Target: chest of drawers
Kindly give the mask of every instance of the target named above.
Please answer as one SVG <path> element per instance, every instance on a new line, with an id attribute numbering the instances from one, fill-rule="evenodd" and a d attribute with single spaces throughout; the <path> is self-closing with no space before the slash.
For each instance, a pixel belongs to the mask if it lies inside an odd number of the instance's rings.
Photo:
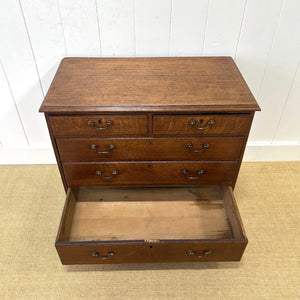
<path id="1" fill-rule="evenodd" d="M 56 75 L 40 109 L 45 115 L 58 165 L 66 192 L 66 201 L 56 241 L 56 248 L 63 264 L 125 263 L 195 261 L 239 261 L 247 244 L 247 240 L 233 193 L 234 188 L 254 113 L 259 107 L 232 59 L 228 57 L 186 58 L 66 58 L 61 62 Z"/>

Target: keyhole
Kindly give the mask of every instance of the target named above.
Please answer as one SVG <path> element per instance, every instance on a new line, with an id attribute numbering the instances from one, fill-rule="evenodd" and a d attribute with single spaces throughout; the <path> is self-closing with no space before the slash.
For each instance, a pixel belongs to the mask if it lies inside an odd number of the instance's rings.
<path id="1" fill-rule="evenodd" d="M 202 118 L 200 121 L 200 124 L 202 124 L 204 120 Z"/>
<path id="2" fill-rule="evenodd" d="M 150 140 L 149 145 L 152 145 L 152 141 L 151 142 Z"/>
<path id="3" fill-rule="evenodd" d="M 148 168 L 151 168 L 151 165 L 149 163 Z"/>
<path id="4" fill-rule="evenodd" d="M 98 122 L 100 125 L 102 123 L 101 119 L 99 119 Z"/>

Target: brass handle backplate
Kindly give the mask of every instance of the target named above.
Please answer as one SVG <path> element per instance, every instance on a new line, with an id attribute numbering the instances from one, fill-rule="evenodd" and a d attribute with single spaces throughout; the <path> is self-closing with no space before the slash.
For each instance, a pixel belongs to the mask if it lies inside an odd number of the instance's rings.
<path id="1" fill-rule="evenodd" d="M 193 149 L 193 145 L 192 143 L 188 143 L 187 145 L 186 143 L 186 148 L 191 150 L 193 152 L 197 153 L 202 152 L 206 149 L 210 147 L 210 144 L 207 143 L 203 144 L 202 148 L 200 149 Z"/>
<path id="2" fill-rule="evenodd" d="M 207 249 L 203 251 L 203 253 L 199 255 L 198 254 L 197 255 L 195 251 L 190 249 L 189 251 L 188 249 L 188 254 L 191 256 L 193 256 L 197 258 L 202 258 L 207 256 L 211 254 L 212 254 L 212 250 L 211 249 Z"/>
<path id="3" fill-rule="evenodd" d="M 111 258 L 114 254 L 114 252 L 108 252 L 106 256 L 99 256 L 99 253 L 95 251 L 91 253 L 92 256 L 97 258 L 101 260 L 106 260 Z"/>
<path id="4" fill-rule="evenodd" d="M 97 153 L 102 154 L 107 154 L 111 153 L 111 149 L 112 151 L 115 147 L 115 145 L 113 144 L 109 144 L 108 146 L 108 150 L 106 151 L 98 151 L 98 145 L 94 144 L 91 144 L 90 147 L 91 149 L 96 151 Z"/>
<path id="5" fill-rule="evenodd" d="M 193 119 L 192 119 L 190 120 L 189 121 L 189 125 L 194 126 L 195 129 L 199 130 L 203 130 L 207 129 L 207 128 L 215 123 L 215 120 L 212 119 L 207 122 L 206 126 L 202 127 L 203 119 L 200 120 L 199 125 L 197 125 L 197 121 Z"/>
<path id="6" fill-rule="evenodd" d="M 98 170 L 95 172 L 97 176 L 99 176 L 104 179 L 112 179 L 113 177 L 114 176 L 118 174 L 118 170 L 114 170 L 111 172 L 111 176 L 103 176 L 103 172 L 99 170 Z"/>
<path id="7" fill-rule="evenodd" d="M 90 120 L 88 120 L 87 123 L 88 126 L 92 126 L 97 130 L 105 130 L 113 126 L 114 124 L 115 123 L 111 120 L 107 120 L 105 124 L 107 125 L 104 127 L 96 127 L 96 123 L 94 121 Z M 101 124 L 101 120 L 98 120 L 98 123 Z"/>
<path id="8" fill-rule="evenodd" d="M 185 177 L 190 180 L 195 180 L 199 179 L 200 176 L 189 176 L 189 171 L 185 169 L 184 171 L 183 169 L 183 174 L 187 176 Z M 197 175 L 201 175 L 205 173 L 205 170 L 201 169 L 202 170 L 198 170 L 196 173 Z"/>

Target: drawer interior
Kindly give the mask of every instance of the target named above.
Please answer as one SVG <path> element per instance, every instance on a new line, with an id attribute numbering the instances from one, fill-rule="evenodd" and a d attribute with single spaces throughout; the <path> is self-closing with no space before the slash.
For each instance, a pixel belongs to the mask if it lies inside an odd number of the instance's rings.
<path id="1" fill-rule="evenodd" d="M 178 240 L 219 240 L 246 239 L 231 187 L 227 186 L 203 186 L 199 187 L 148 187 L 122 188 L 82 187 L 68 188 L 67 199 L 58 235 L 57 242 L 112 242 Z"/>

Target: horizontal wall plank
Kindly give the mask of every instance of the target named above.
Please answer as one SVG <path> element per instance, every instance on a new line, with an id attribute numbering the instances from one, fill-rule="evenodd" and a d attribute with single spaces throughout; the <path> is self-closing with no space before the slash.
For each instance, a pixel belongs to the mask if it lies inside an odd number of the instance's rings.
<path id="1" fill-rule="evenodd" d="M 169 54 L 170 23 L 171 7 L 171 0 L 166 0 L 162 1 L 158 0 L 154 0 L 150 1 L 146 0 L 135 0 L 135 20 L 136 42 L 136 52 L 137 56 L 168 56 Z"/>
<path id="2" fill-rule="evenodd" d="M 135 39 L 134 16 L 134 4 L 133 0 L 98 0 L 97 3 L 99 19 L 100 34 L 101 38 L 102 54 L 104 56 L 135 56 Z"/>
<path id="3" fill-rule="evenodd" d="M 79 0 L 59 0 L 58 3 L 60 9 L 62 21 L 63 28 L 67 50 L 68 56 L 98 56 L 101 54 L 98 25 L 96 6 L 95 0 L 87 0 L 83 1 Z"/>
<path id="4" fill-rule="evenodd" d="M 208 7 L 208 0 L 201 1 L 195 0 L 187 0 L 183 1 L 179 0 L 173 0 L 172 3 L 171 28 L 170 45 L 170 55 L 175 56 L 180 56 L 184 55 L 191 56 L 195 55 L 197 56 L 202 55 L 205 33 L 207 17 Z"/>

